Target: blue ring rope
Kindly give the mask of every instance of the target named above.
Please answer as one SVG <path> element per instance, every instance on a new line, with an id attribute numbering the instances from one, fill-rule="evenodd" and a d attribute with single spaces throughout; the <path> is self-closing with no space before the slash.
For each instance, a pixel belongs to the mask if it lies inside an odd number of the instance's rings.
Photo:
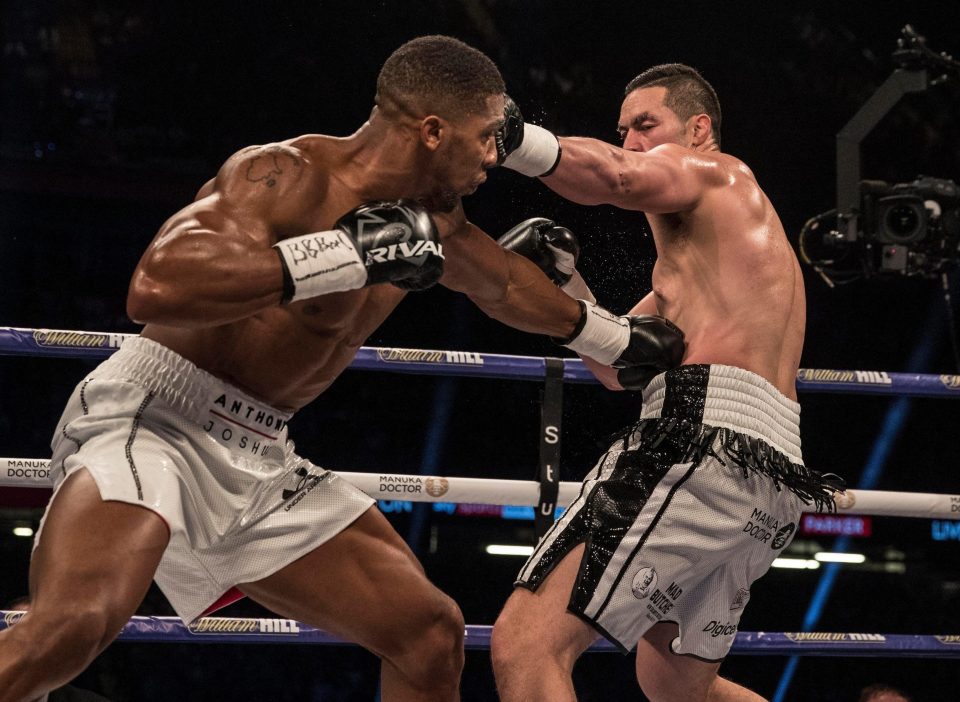
<path id="1" fill-rule="evenodd" d="M 742 655 L 787 655 L 872 657 L 960 658 L 960 636 L 809 632 L 737 632 L 730 653 Z M 134 616 L 124 627 L 117 640 L 126 642 L 202 644 L 206 643 L 355 645 L 320 629 L 288 619 L 204 617 L 187 626 L 178 617 Z M 465 628 L 465 648 L 472 650 L 489 650 L 492 626 L 470 625 Z M 26 613 L 18 611 L 0 611 L 0 631 L 17 623 Z M 620 650 L 602 638 L 588 649 L 593 652 L 612 652 Z"/>
<path id="2" fill-rule="evenodd" d="M 349 368 L 353 369 L 449 376 L 532 380 L 546 379 L 545 358 L 460 351 L 370 347 L 361 347 Z M 944 375 L 871 371 L 819 369 L 799 369 L 796 388 L 802 392 L 848 393 L 901 396 L 960 398 L 960 375 Z M 123 340 L 134 335 L 116 333 L 0 327 L 0 355 L 103 359 L 115 352 Z M 596 383 L 594 378 L 580 359 L 564 358 L 564 381 L 579 383 Z"/>

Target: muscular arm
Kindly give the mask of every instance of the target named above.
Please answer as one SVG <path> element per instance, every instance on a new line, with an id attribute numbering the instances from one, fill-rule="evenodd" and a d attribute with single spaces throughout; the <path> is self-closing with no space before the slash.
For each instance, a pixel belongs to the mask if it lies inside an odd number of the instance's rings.
<path id="1" fill-rule="evenodd" d="M 653 213 L 670 213 L 688 211 L 697 205 L 705 187 L 705 179 L 714 163 L 688 150 L 673 144 L 663 145 L 643 153 L 626 150 L 595 139 L 578 137 L 562 137 L 560 141 L 562 148 L 562 156 L 556 169 L 551 175 L 542 178 L 543 183 L 566 199 L 585 205 L 610 204 L 623 209 Z"/>
<path id="2" fill-rule="evenodd" d="M 617 369 L 601 364 L 586 356 L 580 355 L 581 358 L 586 366 L 602 385 L 608 389 L 616 391 L 624 390 L 617 378 Z M 628 311 L 627 315 L 654 315 L 658 314 L 654 293 L 651 291 Z"/>
<path id="3" fill-rule="evenodd" d="M 128 315 L 137 322 L 189 328 L 214 326 L 250 316 L 279 302 L 282 290 L 282 272 L 277 252 L 269 247 L 277 240 L 276 230 L 289 224 L 309 164 L 299 150 L 283 145 L 276 144 L 242 150 L 226 161 L 215 179 L 202 188 L 196 201 L 173 216 L 165 223 L 140 260 L 130 284 L 127 305 Z"/>
<path id="4" fill-rule="evenodd" d="M 579 304 L 565 294 L 536 266 L 525 258 L 502 248 L 492 239 L 478 228 L 465 220 L 459 207 L 455 213 L 437 217 L 446 257 L 443 276 L 440 282 L 449 288 L 465 293 L 489 316 L 517 329 L 560 337 L 570 336 L 581 316 Z"/>

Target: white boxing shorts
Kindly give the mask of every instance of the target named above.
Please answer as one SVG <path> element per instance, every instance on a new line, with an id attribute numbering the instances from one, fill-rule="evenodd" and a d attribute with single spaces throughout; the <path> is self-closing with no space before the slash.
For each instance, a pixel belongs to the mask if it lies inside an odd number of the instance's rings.
<path id="1" fill-rule="evenodd" d="M 793 538 L 804 506 L 812 502 L 817 510 L 833 508 L 831 480 L 802 466 L 799 430 L 799 407 L 760 376 L 739 368 L 717 365 L 688 365 L 657 375 L 644 391 L 641 420 L 618 439 L 584 480 L 580 494 L 538 545 L 515 584 L 535 591 L 561 559 L 581 542 L 586 546 L 568 608 L 626 653 L 655 622 L 674 622 L 680 629 L 672 646 L 673 652 L 712 661 L 723 659 L 730 649 L 754 581 L 764 574 Z"/>
<path id="2" fill-rule="evenodd" d="M 140 505 L 158 514 L 169 526 L 170 540 L 154 578 L 182 620 L 192 622 L 231 587 L 268 576 L 337 535 L 373 505 L 375 501 L 328 470 L 321 469 L 296 454 L 286 432 L 290 414 L 265 405 L 205 371 L 160 344 L 135 336 L 92 372 L 74 390 L 53 437 L 50 469 L 55 488 L 52 505 L 66 476 L 85 467 L 96 482 L 102 499 Z M 42 522 L 35 546 L 42 537 Z"/>

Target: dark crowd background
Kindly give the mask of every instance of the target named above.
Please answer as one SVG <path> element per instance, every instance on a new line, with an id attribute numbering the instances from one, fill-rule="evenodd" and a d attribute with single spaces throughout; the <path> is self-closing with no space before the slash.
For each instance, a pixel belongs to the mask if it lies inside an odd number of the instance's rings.
<path id="1" fill-rule="evenodd" d="M 700 69 L 722 98 L 724 150 L 745 160 L 777 207 L 793 244 L 805 220 L 835 206 L 835 135 L 894 69 L 890 56 L 901 26 L 910 21 L 935 49 L 960 53 L 960 9 L 946 2 L 934 10 L 911 3 L 652 3 L 519 0 L 405 0 L 401 2 L 246 2 L 7 0 L 0 6 L 0 260 L 3 264 L 0 322 L 9 326 L 136 332 L 124 311 L 126 285 L 140 254 L 164 220 L 187 202 L 227 156 L 241 147 L 312 132 L 348 135 L 369 115 L 378 67 L 402 41 L 441 32 L 461 38 L 494 58 L 525 116 L 558 132 L 612 140 L 624 84 L 650 64 L 681 60 Z M 291 433 L 301 453 L 332 469 L 449 475 L 532 479 L 537 465 L 540 384 L 532 382 L 442 379 L 347 371 L 330 391 L 293 419 Z M 359 649 L 306 646 L 118 644 L 113 645 L 76 683 L 116 700 L 371 700 L 377 693 L 377 660 Z M 830 288 L 805 265 L 809 317 L 803 367 L 958 374 L 941 281 L 897 276 Z M 810 466 L 839 473 L 856 486 L 879 441 L 889 448 L 877 489 L 958 493 L 958 409 L 954 401 L 803 393 L 804 458 Z M 818 631 L 960 634 L 960 543 L 932 540 L 931 520 L 874 518 L 872 537 L 852 541 L 868 563 L 842 568 L 817 626 Z M 655 248 L 641 215 L 565 203 L 539 183 L 502 170 L 464 203 L 469 217 L 494 236 L 530 216 L 549 216 L 574 229 L 583 244 L 582 270 L 603 305 L 622 312 L 649 290 Z M 532 543 L 532 523 L 414 511 L 389 517 L 416 550 L 433 581 L 460 603 L 468 623 L 492 624 L 523 560 L 485 555 L 487 543 Z M 863 176 L 902 183 L 922 174 L 960 180 L 960 79 L 904 98 L 863 144 Z M 437 288 L 408 298 L 367 345 L 557 356 L 565 353 L 545 340 L 501 327 L 451 291 Z M 73 386 L 93 365 L 85 361 L 6 358 L 0 364 L 0 456 L 47 457 L 51 431 Z M 940 659 L 802 658 L 785 700 L 853 700 L 865 684 L 886 681 L 925 701 L 958 699 L 960 665 Z M 604 448 L 605 438 L 637 415 L 639 398 L 574 384 L 565 392 L 562 478 L 579 480 Z M 799 631 L 823 570 L 773 570 L 754 587 L 740 628 L 745 631 Z M 0 607 L 26 591 L 30 539 L 12 537 L 13 525 L 36 525 L 48 494 L 5 489 L 0 510 Z M 631 657 L 589 653 L 574 674 L 581 700 L 639 700 Z M 721 671 L 771 697 L 787 661 L 783 657 L 730 656 Z M 488 653 L 468 652 L 463 700 L 495 700 Z M 799 537 L 792 552 L 830 549 L 833 537 Z M 171 614 L 161 594 L 150 592 L 143 613 Z M 264 613 L 245 601 L 223 612 L 237 617 Z M 434 423 L 443 424 L 437 441 L 426 440 Z"/>

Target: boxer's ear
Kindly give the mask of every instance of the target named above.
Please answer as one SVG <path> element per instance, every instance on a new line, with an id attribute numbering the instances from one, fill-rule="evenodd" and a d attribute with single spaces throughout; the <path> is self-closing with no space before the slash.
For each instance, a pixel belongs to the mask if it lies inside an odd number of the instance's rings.
<path id="1" fill-rule="evenodd" d="M 429 115 L 421 120 L 419 129 L 421 141 L 429 150 L 436 151 L 440 146 L 446 136 L 447 126 L 443 119 L 435 115 Z"/>
<path id="2" fill-rule="evenodd" d="M 692 142 L 691 146 L 695 148 L 706 142 L 712 134 L 712 120 L 707 114 L 703 113 L 692 116 L 688 121 L 688 128 Z"/>

